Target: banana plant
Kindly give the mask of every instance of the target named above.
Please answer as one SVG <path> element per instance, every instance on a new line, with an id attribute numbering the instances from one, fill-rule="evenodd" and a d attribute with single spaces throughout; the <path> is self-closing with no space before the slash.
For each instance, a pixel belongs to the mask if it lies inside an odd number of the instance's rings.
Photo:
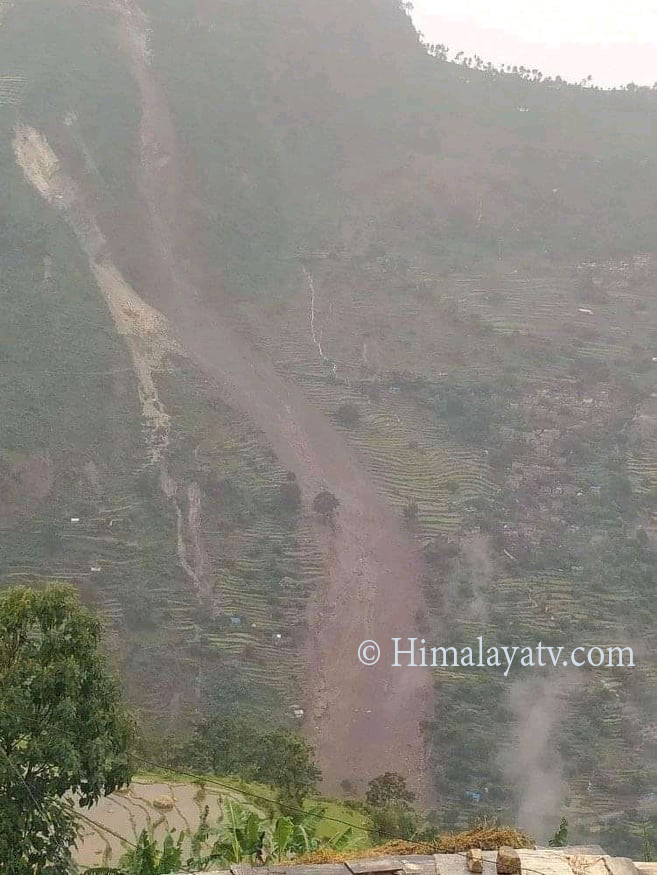
<path id="1" fill-rule="evenodd" d="M 348 826 L 328 839 L 321 839 L 316 835 L 322 822 L 325 810 L 323 806 L 317 805 L 307 811 L 301 819 L 295 817 L 294 824 L 294 830 L 289 849 L 295 855 L 306 853 L 323 848 L 328 848 L 336 850 L 341 850 L 354 845 L 355 832 L 353 828 Z"/>
<path id="2" fill-rule="evenodd" d="M 94 867 L 86 870 L 85 875 L 128 875 L 162 875 L 183 870 L 182 844 L 185 837 L 185 831 L 181 832 L 175 841 L 172 832 L 167 833 L 160 848 L 152 830 L 143 829 L 134 848 L 130 849 L 122 856 L 118 867 Z"/>
<path id="3" fill-rule="evenodd" d="M 222 861 L 228 863 L 238 863 L 246 861 L 256 861 L 262 859 L 265 839 L 267 831 L 267 822 L 262 820 L 255 812 L 249 812 L 242 806 L 232 801 L 226 801 L 226 819 L 219 832 L 219 837 L 214 843 L 211 850 L 210 859 Z"/>
<path id="4" fill-rule="evenodd" d="M 276 862 L 280 862 L 285 859 L 291 854 L 293 841 L 295 834 L 295 825 L 291 818 L 282 816 L 276 820 L 272 831 L 267 837 L 266 849 L 270 857 Z"/>
<path id="5" fill-rule="evenodd" d="M 323 817 L 323 808 L 319 805 L 305 813 L 301 818 L 282 816 L 266 819 L 236 802 L 227 799 L 224 809 L 224 817 L 217 828 L 212 829 L 207 826 L 207 808 L 202 817 L 199 830 L 190 836 L 193 856 L 183 862 L 183 845 L 187 832 L 180 832 L 176 841 L 171 833 L 167 833 L 161 848 L 151 831 L 143 830 L 135 847 L 123 856 L 117 868 L 99 867 L 88 870 L 84 875 L 163 875 L 174 872 L 198 872 L 217 865 L 226 866 L 247 862 L 254 864 L 279 863 L 320 848 L 339 850 L 352 846 L 354 841 L 354 831 L 350 826 L 326 840 L 318 839 L 317 832 Z M 208 855 L 199 854 L 201 843 L 211 837 L 215 839 Z"/>
<path id="6" fill-rule="evenodd" d="M 298 855 L 326 847 L 338 850 L 343 849 L 353 844 L 354 830 L 349 826 L 326 841 L 317 838 L 317 831 L 323 815 L 323 808 L 318 806 L 308 811 L 301 819 L 281 816 L 274 820 L 260 819 L 257 814 L 248 811 L 237 803 L 229 802 L 226 806 L 227 817 L 219 832 L 219 838 L 214 844 L 207 862 L 237 863 L 247 861 L 262 863 L 267 861 L 278 863 Z"/>

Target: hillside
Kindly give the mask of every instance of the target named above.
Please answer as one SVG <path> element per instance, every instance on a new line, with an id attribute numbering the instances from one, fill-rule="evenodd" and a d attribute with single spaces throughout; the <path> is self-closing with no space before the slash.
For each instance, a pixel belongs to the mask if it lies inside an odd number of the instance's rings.
<path id="1" fill-rule="evenodd" d="M 222 0 L 92 1 L 5 3 L 0 32 L 0 184 L 10 206 L 0 218 L 1 369 L 0 414 L 0 572 L 2 583 L 69 578 L 104 617 L 125 688 L 146 726 L 180 730 L 195 714 L 239 710 L 291 725 L 300 707 L 330 793 L 358 793 L 379 772 L 400 770 L 449 829 L 483 814 L 501 815 L 538 834 L 562 811 L 582 830 L 650 817 L 655 776 L 655 632 L 657 444 L 653 372 L 657 355 L 657 150 L 657 94 L 646 89 L 607 92 L 463 67 L 428 55 L 396 0 Z M 484 635 L 488 644 L 632 645 L 635 669 L 530 670 L 362 668 L 355 653 L 361 640 L 413 636 L 461 648 Z M 313 498 L 326 488 L 340 501 L 334 526 L 313 511 Z"/>

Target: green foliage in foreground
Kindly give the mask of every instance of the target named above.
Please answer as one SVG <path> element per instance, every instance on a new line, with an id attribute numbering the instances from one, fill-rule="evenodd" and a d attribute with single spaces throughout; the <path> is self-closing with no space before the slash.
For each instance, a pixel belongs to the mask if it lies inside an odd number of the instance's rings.
<path id="1" fill-rule="evenodd" d="M 183 845 L 186 835 L 183 830 L 175 840 L 172 833 L 167 834 L 160 847 L 150 831 L 143 830 L 135 847 L 124 855 L 118 868 L 96 868 L 89 871 L 96 875 L 165 875 L 172 872 L 196 871 L 242 863 L 280 863 L 296 856 L 323 848 L 339 850 L 349 847 L 353 841 L 353 830 L 349 826 L 326 841 L 319 840 L 317 833 L 324 811 L 319 806 L 296 818 L 284 816 L 265 818 L 235 802 L 227 801 L 224 819 L 213 829 L 207 823 L 207 808 L 195 833 L 191 836 L 193 855 L 184 860 Z M 214 837 L 209 854 L 200 853 L 201 845 Z"/>
<path id="2" fill-rule="evenodd" d="M 568 835 L 569 833 L 568 822 L 566 818 L 562 817 L 558 829 L 548 843 L 550 847 L 565 847 L 568 843 Z"/>
<path id="3" fill-rule="evenodd" d="M 76 838 L 75 809 L 64 797 L 74 793 L 82 807 L 91 807 L 99 798 L 130 781 L 131 773 L 127 752 L 132 730 L 130 718 L 121 705 L 118 689 L 107 669 L 102 651 L 101 623 L 79 604 L 73 589 L 57 585 L 38 591 L 22 588 L 10 589 L 0 601 L 0 868 L 7 875 L 32 875 L 48 865 L 53 873 L 69 871 L 68 848 Z"/>
<path id="4" fill-rule="evenodd" d="M 96 875 L 165 875 L 172 872 L 180 871 L 184 868 L 182 844 L 186 833 L 181 832 L 176 841 L 171 833 L 167 834 L 160 848 L 150 832 L 144 829 L 141 833 L 135 847 L 125 854 L 122 859 L 119 867 L 98 867 L 88 870 Z"/>
<path id="5" fill-rule="evenodd" d="M 412 806 L 416 795 L 408 789 L 405 778 L 397 772 L 389 771 L 376 777 L 369 782 L 366 795 L 367 809 L 371 819 L 373 839 L 377 844 L 396 839 L 430 841 L 435 837 L 435 831 Z"/>

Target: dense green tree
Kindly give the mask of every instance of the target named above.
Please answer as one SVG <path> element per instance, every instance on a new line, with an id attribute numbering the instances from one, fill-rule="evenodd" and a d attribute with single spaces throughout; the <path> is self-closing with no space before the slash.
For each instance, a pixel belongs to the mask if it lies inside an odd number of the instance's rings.
<path id="1" fill-rule="evenodd" d="M 335 518 L 335 513 L 340 503 L 336 496 L 331 492 L 325 489 L 317 493 L 313 501 L 313 510 L 317 513 L 327 522 L 333 523 Z"/>
<path id="2" fill-rule="evenodd" d="M 263 731 L 255 722 L 254 718 L 243 715 L 230 714 L 202 720 L 197 727 L 195 736 L 190 745 L 201 759 L 200 765 L 219 775 L 250 775 L 256 767 Z"/>
<path id="3" fill-rule="evenodd" d="M 127 751 L 133 725 L 121 702 L 119 691 L 107 668 L 102 649 L 102 628 L 100 622 L 79 604 L 73 588 L 55 585 L 39 591 L 21 587 L 8 590 L 0 599 L 0 867 L 5 875 L 32 875 L 49 865 L 52 872 L 68 871 L 69 848 L 76 835 L 75 808 L 69 797 L 74 796 L 81 807 L 89 807 L 102 796 L 127 783 L 132 775 Z"/>
<path id="4" fill-rule="evenodd" d="M 336 409 L 334 415 L 335 420 L 341 425 L 347 428 L 354 428 L 359 425 L 361 418 L 361 414 L 358 406 L 351 402 L 345 402 Z"/>
<path id="5" fill-rule="evenodd" d="M 406 839 L 411 839 L 418 831 L 421 825 L 420 817 L 410 804 L 415 800 L 415 795 L 407 786 L 406 779 L 399 773 L 392 771 L 377 776 L 369 782 L 366 794 L 366 799 L 372 823 L 372 835 L 375 842 L 382 842 L 392 837 Z"/>
<path id="6" fill-rule="evenodd" d="M 300 805 L 309 793 L 314 791 L 321 775 L 314 762 L 314 751 L 298 733 L 285 727 L 272 728 L 262 723 L 262 717 L 255 713 L 245 712 L 213 716 L 199 721 L 191 737 L 177 743 L 174 761 L 191 766 L 200 771 L 210 771 L 218 775 L 234 775 L 268 784 L 278 789 L 281 801 Z"/>
<path id="7" fill-rule="evenodd" d="M 366 794 L 367 803 L 371 807 L 381 807 L 391 802 L 397 802 L 412 803 L 415 799 L 415 794 L 408 789 L 405 778 L 397 772 L 390 771 L 377 776 L 369 782 Z"/>
<path id="8" fill-rule="evenodd" d="M 414 499 L 410 499 L 404 506 L 403 511 L 403 516 L 406 523 L 411 527 L 417 526 L 419 509 L 417 503 Z"/>
<path id="9" fill-rule="evenodd" d="M 283 727 L 266 733 L 263 737 L 257 756 L 256 777 L 260 780 L 279 788 L 282 798 L 300 805 L 308 794 L 314 791 L 321 777 L 321 773 L 314 763 L 314 751 L 298 734 Z"/>

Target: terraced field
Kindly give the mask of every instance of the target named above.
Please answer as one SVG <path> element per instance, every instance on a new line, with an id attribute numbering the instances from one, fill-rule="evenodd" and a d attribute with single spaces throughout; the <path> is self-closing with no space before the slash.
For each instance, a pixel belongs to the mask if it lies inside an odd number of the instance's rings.
<path id="1" fill-rule="evenodd" d="M 484 451 L 464 448 L 451 441 L 446 426 L 436 421 L 429 411 L 423 409 L 395 383 L 394 376 L 369 379 L 338 362 L 322 361 L 307 334 L 300 328 L 270 342 L 261 339 L 260 344 L 274 359 L 280 374 L 298 383 L 306 396 L 326 415 L 333 417 L 342 405 L 353 404 L 360 413 L 358 425 L 353 428 L 338 425 L 345 437 L 362 458 L 378 488 L 401 515 L 409 501 L 418 504 L 417 522 L 423 544 L 436 534 L 456 532 L 461 524 L 463 506 L 476 497 L 494 495 L 498 488 L 491 478 Z M 254 336 L 248 325 L 242 323 L 243 330 Z"/>
<path id="2" fill-rule="evenodd" d="M 494 283 L 482 276 L 454 278 L 448 284 L 447 297 L 456 303 L 460 311 L 478 316 L 497 333 L 508 336 L 516 332 L 556 342 L 562 348 L 565 343 L 574 341 L 579 355 L 601 359 L 610 364 L 625 360 L 638 365 L 641 361 L 641 346 L 645 355 L 651 350 L 650 342 L 657 318 L 654 302 L 642 279 L 638 280 L 643 263 L 638 255 L 636 260 L 595 267 L 604 280 L 592 281 L 586 268 L 581 266 L 569 272 L 562 271 L 551 277 L 524 277 L 505 274 Z"/>
<path id="3" fill-rule="evenodd" d="M 18 75 L 11 75 L 5 74 L 0 76 L 0 106 L 15 106 L 19 104 L 25 84 L 25 77 Z M 0 7 L 0 25 L 2 18 L 2 10 Z"/>
<path id="4" fill-rule="evenodd" d="M 523 509 L 527 498 L 516 472 L 548 471 L 554 463 L 540 444 L 541 427 L 525 425 L 532 437 L 515 473 L 490 467 L 489 451 L 497 450 L 495 432 L 481 446 L 465 446 L 427 400 L 432 394 L 415 389 L 425 381 L 446 385 L 455 377 L 465 386 L 512 372 L 517 383 L 512 407 L 522 417 L 561 416 L 566 427 L 624 429 L 629 421 L 610 399 L 614 379 L 636 378 L 644 394 L 650 387 L 651 343 L 657 324 L 657 309 L 629 265 L 595 279 L 591 303 L 579 272 L 535 279 L 508 274 L 487 281 L 484 276 L 421 277 L 429 291 L 407 296 L 403 309 L 384 289 L 378 294 L 363 280 L 369 294 L 343 288 L 344 271 L 332 266 L 329 279 L 314 280 L 312 301 L 301 286 L 293 304 L 273 303 L 270 314 L 277 327 L 275 335 L 257 327 L 258 321 L 246 303 L 241 328 L 273 358 L 281 375 L 296 382 L 312 402 L 337 421 L 345 404 L 359 411 L 356 424 L 339 427 L 401 519 L 411 504 L 415 509 L 411 526 L 420 543 L 429 550 L 435 537 L 445 536 L 460 549 L 448 572 L 427 573 L 429 608 L 421 633 L 440 643 L 471 647 L 483 632 L 490 644 L 596 645 L 629 643 L 624 617 L 645 610 L 645 597 L 628 585 L 601 588 L 588 549 L 589 540 L 604 537 L 606 523 L 588 523 L 595 504 L 604 503 L 606 476 L 605 457 L 591 453 L 585 464 L 551 473 L 555 484 L 545 493 L 533 510 Z M 532 679 L 515 676 L 507 687 L 487 671 L 445 667 L 434 670 L 438 702 L 435 722 L 429 730 L 443 800 L 449 799 L 463 824 L 482 807 L 464 794 L 466 787 L 488 800 L 484 787 L 498 788 L 488 804 L 497 812 L 524 802 L 512 795 L 516 780 L 502 764 L 511 739 L 522 733 L 524 717 L 513 711 L 510 690 Z M 582 823 L 609 812 L 643 780 L 636 738 L 623 717 L 655 672 L 655 659 L 645 659 L 629 686 L 601 671 L 590 671 L 585 682 L 577 672 L 544 679 L 551 691 L 556 682 L 564 717 L 554 724 L 551 743 L 567 749 L 571 816 Z M 564 547 L 540 572 L 513 556 L 514 547 L 503 551 L 505 530 L 559 531 Z M 626 461 L 637 511 L 652 488 L 657 446 L 651 433 Z M 488 539 L 481 564 L 469 565 L 468 542 L 482 512 L 500 534 Z M 587 747 L 580 738 L 600 722 L 597 755 L 606 759 L 602 773 L 587 766 Z M 579 369 L 587 359 L 604 368 L 602 389 L 588 389 Z M 469 326 L 457 366 L 449 365 L 454 324 Z M 380 321 L 400 327 L 387 350 L 376 353 Z M 461 716 L 450 712 L 445 702 L 462 702 Z M 430 320 L 422 335 L 412 327 L 424 317 Z M 407 350 L 395 342 L 407 330 Z M 578 501 L 577 522 L 567 523 Z M 535 678 L 539 708 L 542 681 Z M 550 780 L 558 775 L 562 766 L 556 761 Z M 538 759 L 525 767 L 539 771 Z M 409 352 L 415 352 L 415 367 L 410 366 Z M 446 750 L 453 760 L 445 766 Z"/>
<path id="5" fill-rule="evenodd" d="M 219 778 L 220 787 L 210 781 L 191 782 L 173 774 L 169 777 L 157 776 L 136 776 L 127 788 L 103 799 L 89 811 L 81 814 L 82 830 L 74 858 L 82 866 L 116 866 L 120 858 L 137 841 L 144 828 L 161 842 L 168 833 L 173 833 L 174 841 L 184 831 L 183 852 L 185 858 L 192 855 L 192 841 L 204 815 L 211 830 L 218 829 L 225 815 L 225 807 L 228 802 L 234 802 L 265 818 L 276 809 L 272 789 L 227 778 Z M 363 815 L 333 803 L 329 807 L 329 816 L 359 827 L 364 825 Z M 319 823 L 318 836 L 328 839 L 344 827 L 327 820 Z M 211 836 L 204 841 L 197 842 L 196 853 L 208 852 L 216 836 Z M 365 845 L 368 833 L 362 832 L 362 840 Z M 251 793 L 257 794 L 261 800 L 252 799 Z M 264 801 L 271 798 L 271 805 Z"/>

